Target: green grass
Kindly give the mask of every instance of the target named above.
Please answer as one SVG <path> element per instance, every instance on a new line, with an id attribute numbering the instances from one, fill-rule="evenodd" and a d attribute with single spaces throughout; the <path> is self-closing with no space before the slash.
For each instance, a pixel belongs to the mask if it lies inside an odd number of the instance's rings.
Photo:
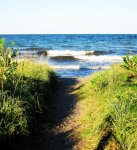
<path id="1" fill-rule="evenodd" d="M 25 61 L 23 62 L 19 62 L 16 69 L 8 76 L 6 76 L 6 79 L 1 78 L 0 83 L 1 83 L 0 104 L 0 140 L 12 138 L 12 137 L 17 135 L 26 137 L 31 134 L 34 133 L 38 132 L 38 127 L 43 119 L 46 115 L 45 115 L 48 105 L 49 102 L 50 104 L 50 97 L 55 89 L 55 88 L 57 81 L 57 77 L 53 70 L 46 65 L 41 64 L 37 64 L 30 61 Z M 1 77 L 3 73 L 3 67 L 0 68 L 1 73 Z M 6 70 L 6 66 L 4 69 Z"/>
<path id="2" fill-rule="evenodd" d="M 109 70 L 96 73 L 89 78 L 88 80 L 78 91 L 79 98 L 81 99 L 79 103 L 83 110 L 82 116 L 80 118 L 82 125 L 78 131 L 78 134 L 81 139 L 83 143 L 83 149 L 94 149 L 96 148 L 101 149 L 101 148 L 105 149 L 109 149 L 136 150 L 137 148 L 137 131 L 136 127 L 137 123 L 137 80 L 135 72 L 130 71 L 123 68 L 119 65 L 115 65 Z M 132 76 L 133 78 L 128 79 Z"/>
<path id="3" fill-rule="evenodd" d="M 29 137 L 38 133 L 40 124 L 46 116 L 47 109 L 50 102 L 50 97 L 55 88 L 57 81 L 57 77 L 53 70 L 48 67 L 47 65 L 43 64 L 35 63 L 30 61 L 24 60 L 25 61 L 20 60 L 17 62 L 16 58 L 18 50 L 13 48 L 15 42 L 12 42 L 7 48 L 6 41 L 3 37 L 0 41 L 0 145 L 4 142 L 10 141 L 12 143 L 16 137 L 27 137 L 29 134 Z M 43 57 L 42 54 L 39 60 L 40 62 Z"/>
<path id="4" fill-rule="evenodd" d="M 6 93 L 2 95 L 1 93 L 0 98 L 0 135 L 4 137 L 5 136 L 10 136 L 14 134 L 18 134 L 19 133 L 23 135 L 27 134 L 27 116 L 25 114 L 25 107 L 23 107 L 23 102 L 18 98 L 13 98 L 9 96 L 8 97 Z"/>

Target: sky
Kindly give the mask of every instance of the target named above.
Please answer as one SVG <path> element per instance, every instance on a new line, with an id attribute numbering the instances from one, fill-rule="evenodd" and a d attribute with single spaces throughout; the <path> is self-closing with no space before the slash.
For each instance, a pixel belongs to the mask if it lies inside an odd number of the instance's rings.
<path id="1" fill-rule="evenodd" d="M 137 0 L 0 0 L 0 34 L 123 34 L 137 34 Z"/>

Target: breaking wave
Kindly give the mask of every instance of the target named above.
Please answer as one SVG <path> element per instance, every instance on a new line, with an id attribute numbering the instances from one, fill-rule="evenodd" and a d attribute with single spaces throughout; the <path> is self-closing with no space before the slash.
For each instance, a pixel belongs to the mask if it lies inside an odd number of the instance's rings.
<path id="1" fill-rule="evenodd" d="M 67 61 L 65 60 L 73 61 L 77 61 L 79 59 L 72 56 L 52 56 L 54 57 L 50 57 L 50 59 L 58 61 Z"/>
<path id="2" fill-rule="evenodd" d="M 108 65 L 102 66 L 104 65 L 96 66 L 87 66 L 73 65 L 69 65 L 65 66 L 65 65 L 60 66 L 54 65 L 56 66 L 52 65 L 52 69 L 53 68 L 57 70 L 61 70 L 59 69 L 64 70 L 99 70 L 110 69 L 110 66 Z"/>
<path id="3" fill-rule="evenodd" d="M 53 59 L 57 61 L 62 60 L 77 60 L 89 62 L 111 62 L 113 63 L 122 62 L 122 56 L 113 55 L 109 55 L 110 53 L 111 52 L 97 51 L 92 50 L 90 51 L 82 51 L 66 50 L 51 50 L 47 51 L 47 54 L 50 59 Z"/>
<path id="4" fill-rule="evenodd" d="M 109 54 L 112 52 L 101 51 L 87 50 L 49 50 L 48 49 L 47 54 L 52 57 L 57 56 L 79 56 L 84 55 L 88 56 L 93 55 L 102 55 Z"/>
<path id="5" fill-rule="evenodd" d="M 118 63 L 122 62 L 123 59 L 122 56 L 116 56 L 118 55 L 113 56 L 109 55 L 103 55 L 97 56 L 94 55 L 90 56 L 76 56 L 76 58 L 84 61 L 93 62 L 99 62 L 99 63 L 103 62 L 107 62 L 110 63 L 108 62 L 113 63 Z"/>
<path id="6" fill-rule="evenodd" d="M 122 56 L 112 55 L 108 55 L 111 53 L 109 52 L 103 51 L 99 51 L 89 50 L 91 51 L 85 50 L 81 51 L 80 49 L 80 51 L 76 50 L 52 50 L 44 51 L 46 50 L 42 51 L 43 50 L 39 51 L 34 50 L 32 51 L 27 50 L 25 51 L 20 51 L 19 54 L 22 55 L 27 56 L 31 55 L 29 56 L 36 54 L 42 54 L 46 52 L 46 55 L 51 59 L 57 61 L 65 61 L 67 60 L 72 61 L 76 61 L 81 60 L 79 61 L 94 62 L 111 62 L 113 63 L 122 62 Z"/>

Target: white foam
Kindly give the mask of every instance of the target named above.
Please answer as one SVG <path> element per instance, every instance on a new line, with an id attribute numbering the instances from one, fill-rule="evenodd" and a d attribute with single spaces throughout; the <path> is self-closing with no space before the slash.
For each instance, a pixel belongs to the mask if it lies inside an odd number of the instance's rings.
<path id="1" fill-rule="evenodd" d="M 98 66 L 100 65 L 96 66 L 85 66 L 75 65 L 71 65 L 63 66 L 65 65 L 60 66 L 56 65 L 54 65 L 51 67 L 57 70 L 78 70 L 83 69 L 87 70 L 85 69 L 94 70 L 99 70 L 110 69 L 110 66 L 106 65 L 104 66 L 102 65 Z"/>
<path id="2" fill-rule="evenodd" d="M 114 55 L 116 56 L 105 55 L 95 56 L 96 55 L 92 55 L 90 56 L 74 56 L 77 58 L 81 60 L 87 61 L 90 62 L 110 62 L 115 63 L 122 62 L 123 59 L 122 56 L 118 56 Z"/>
<path id="3" fill-rule="evenodd" d="M 95 52 L 93 50 L 89 51 L 85 51 L 71 50 L 48 50 L 47 52 L 49 56 L 79 56 L 89 54 L 91 54 Z"/>
<path id="4" fill-rule="evenodd" d="M 122 56 L 112 55 L 100 55 L 98 56 L 94 55 L 94 52 L 96 51 L 92 50 L 88 51 L 84 51 L 68 50 L 50 50 L 47 52 L 49 57 L 60 56 L 72 56 L 80 60 L 86 61 L 89 62 L 110 62 L 115 63 L 122 62 L 123 58 L 122 60 Z M 92 54 L 93 55 L 88 55 L 88 54 Z"/>
<path id="5" fill-rule="evenodd" d="M 19 51 L 19 54 L 34 54 L 38 51 L 34 51 L 22 50 L 24 51 Z"/>
<path id="6" fill-rule="evenodd" d="M 64 65 L 60 66 L 54 65 L 56 66 L 50 66 L 53 68 L 59 70 L 61 69 L 66 70 L 79 70 L 80 68 L 80 66 L 78 65 L 72 65 L 62 66 Z"/>
<path id="7" fill-rule="evenodd" d="M 90 68 L 93 70 L 106 70 L 111 68 L 111 67 L 107 65 L 105 66 L 94 66 Z"/>
<path id="8" fill-rule="evenodd" d="M 97 62 L 101 63 L 99 62 L 114 63 L 119 63 L 123 61 L 123 57 L 122 59 L 123 56 L 113 55 L 98 55 L 100 56 L 94 55 L 95 50 L 94 52 L 94 50 L 87 51 L 89 50 L 84 50 L 80 51 L 76 50 L 48 50 L 47 52 L 49 57 L 62 56 L 72 56 L 82 61 L 91 62 Z M 25 55 L 32 55 L 36 53 L 36 51 L 20 51 L 20 54 Z M 88 54 L 92 54 L 93 55 L 88 55 Z"/>

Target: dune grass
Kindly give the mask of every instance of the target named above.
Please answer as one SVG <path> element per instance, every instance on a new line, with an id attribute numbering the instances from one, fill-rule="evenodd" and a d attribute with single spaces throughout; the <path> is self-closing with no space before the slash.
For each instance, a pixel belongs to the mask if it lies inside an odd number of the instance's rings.
<path id="1" fill-rule="evenodd" d="M 49 66 L 37 64 L 33 62 L 27 61 L 23 62 L 20 62 L 17 66 L 16 70 L 14 70 L 13 74 L 6 78 L 3 82 L 3 84 L 1 88 L 0 99 L 0 139 L 2 140 L 8 138 L 12 138 L 10 137 L 18 135 L 23 136 L 27 136 L 33 132 L 37 131 L 38 130 L 38 126 L 42 119 L 42 117 L 45 113 L 47 109 L 49 100 L 50 102 L 50 96 L 54 90 L 57 82 L 57 77 L 53 70 L 48 67 Z"/>
<path id="2" fill-rule="evenodd" d="M 57 82 L 57 77 L 53 70 L 47 66 L 45 65 L 37 64 L 33 62 L 29 61 L 24 61 L 26 62 L 20 62 L 17 67 L 13 74 L 13 77 L 9 78 L 8 77 L 4 83 L 3 88 L 4 92 L 7 92 L 7 96 L 9 100 L 10 101 L 6 101 L 9 102 L 9 107 L 13 107 L 10 104 L 11 99 L 17 103 L 16 105 L 17 109 L 20 107 L 22 113 L 23 119 L 25 118 L 24 122 L 27 124 L 24 126 L 24 130 L 28 132 L 24 132 L 26 135 L 32 131 L 37 130 L 36 124 L 37 125 L 40 121 L 43 113 L 46 112 L 47 106 L 50 100 L 50 96 L 54 90 Z M 16 132 L 16 134 L 23 134 L 17 129 L 13 132 Z M 17 102 L 15 99 L 19 98 L 20 103 L 18 105 L 18 100 Z M 17 119 L 18 123 L 23 122 L 23 120 L 18 120 Z M 20 114 L 15 114 L 12 116 L 17 115 L 17 116 Z M 15 107 L 11 109 L 15 110 Z M 8 110 L 7 108 L 7 112 L 8 114 Z M 9 124 L 11 123 L 9 120 Z M 4 124 L 7 125 L 7 124 L 8 123 Z"/>
<path id="3" fill-rule="evenodd" d="M 137 150 L 137 131 L 136 127 L 137 123 L 137 83 L 136 72 L 129 70 L 125 69 L 119 65 L 114 65 L 110 70 L 98 72 L 91 76 L 88 80 L 78 91 L 80 101 L 80 105 L 83 111 L 82 115 L 79 119 L 80 122 L 82 122 L 82 126 L 78 130 L 78 135 L 81 140 L 83 144 L 83 150 L 102 149 L 111 150 L 109 149 L 117 150 L 115 149 L 122 150 Z"/>
<path id="4" fill-rule="evenodd" d="M 17 50 L 12 49 L 14 42 L 11 43 L 11 47 L 6 47 L 5 39 L 0 39 L 0 142 L 6 142 L 7 140 L 14 141 L 14 138 L 19 137 L 26 137 L 40 131 L 39 130 L 39 126 L 41 121 L 43 121 L 43 115 L 45 119 L 45 115 L 49 102 L 50 104 L 50 96 L 54 90 L 57 82 L 57 77 L 54 71 L 45 64 L 41 64 L 35 63 L 31 61 L 16 61 L 16 56 Z"/>

